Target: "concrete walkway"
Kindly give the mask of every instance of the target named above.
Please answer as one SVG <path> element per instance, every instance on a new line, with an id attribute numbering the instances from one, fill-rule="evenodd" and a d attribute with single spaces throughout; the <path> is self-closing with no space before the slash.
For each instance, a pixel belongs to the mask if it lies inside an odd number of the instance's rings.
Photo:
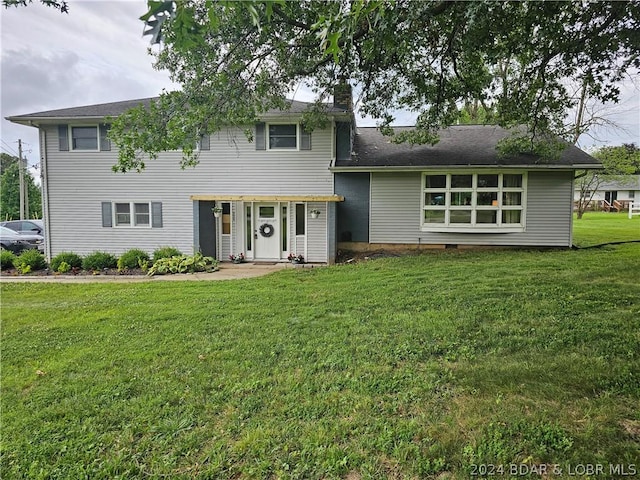
<path id="1" fill-rule="evenodd" d="M 50 275 L 14 276 L 0 275 L 0 282 L 21 282 L 66 283 L 109 282 L 125 283 L 165 281 L 205 281 L 228 280 L 259 277 L 287 268 L 295 268 L 291 263 L 259 264 L 248 263 L 236 264 L 226 263 L 220 263 L 218 271 L 210 273 L 182 274 L 149 276 L 135 275 Z M 297 268 L 311 268 L 318 265 L 307 264 L 295 266 Z"/>

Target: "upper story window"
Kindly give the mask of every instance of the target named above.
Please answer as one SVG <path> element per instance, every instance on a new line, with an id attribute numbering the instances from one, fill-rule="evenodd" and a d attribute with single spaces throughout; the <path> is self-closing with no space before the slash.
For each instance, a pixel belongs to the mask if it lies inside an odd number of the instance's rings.
<path id="1" fill-rule="evenodd" d="M 108 137 L 108 133 L 110 125 L 102 123 L 94 125 L 76 125 L 58 124 L 58 145 L 59 151 L 76 151 L 80 152 L 101 151 L 111 151 L 111 143 Z"/>
<path id="2" fill-rule="evenodd" d="M 98 126 L 70 126 L 71 134 L 71 142 L 72 150 L 98 150 L 99 140 Z"/>
<path id="3" fill-rule="evenodd" d="M 526 187 L 526 173 L 466 173 L 454 174 L 434 172 L 424 174 L 422 186 L 423 198 L 423 209 L 422 228 L 426 231 L 464 231 L 487 232 L 496 231 L 511 232 L 524 231 L 524 226 Z"/>
<path id="4" fill-rule="evenodd" d="M 269 149 L 298 149 L 298 124 L 270 124 L 268 127 L 268 141 Z"/>
<path id="5" fill-rule="evenodd" d="M 279 150 L 300 151 L 312 149 L 312 132 L 306 131 L 303 125 L 295 123 L 286 124 L 282 123 L 267 124 L 263 122 L 260 122 L 255 124 L 255 150 Z"/>

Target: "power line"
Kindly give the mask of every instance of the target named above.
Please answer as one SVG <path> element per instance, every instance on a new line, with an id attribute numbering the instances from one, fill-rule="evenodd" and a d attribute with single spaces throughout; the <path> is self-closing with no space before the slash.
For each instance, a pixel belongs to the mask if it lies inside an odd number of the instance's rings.
<path id="1" fill-rule="evenodd" d="M 6 150 L 14 156 L 18 157 L 18 152 L 16 152 L 10 144 L 9 144 L 4 140 L 2 140 L 2 142 L 5 146 L 5 150 Z"/>
<path id="2" fill-rule="evenodd" d="M 8 149 L 4 146 L 2 146 L 3 153 L 7 154 L 8 155 L 17 157 L 17 154 L 15 154 Z"/>

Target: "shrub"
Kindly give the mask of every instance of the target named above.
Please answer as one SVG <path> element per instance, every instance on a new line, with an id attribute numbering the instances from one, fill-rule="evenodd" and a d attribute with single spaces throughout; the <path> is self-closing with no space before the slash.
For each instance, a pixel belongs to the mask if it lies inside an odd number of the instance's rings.
<path id="1" fill-rule="evenodd" d="M 69 268 L 67 271 L 74 268 L 78 269 L 82 268 L 82 258 L 78 255 L 74 253 L 70 252 L 62 252 L 57 255 L 51 260 L 50 267 L 55 272 L 65 273 L 60 270 L 60 265 L 65 262 Z"/>
<path id="2" fill-rule="evenodd" d="M 217 270 L 218 261 L 210 257 L 205 257 L 199 252 L 192 256 L 181 255 L 168 258 L 162 258 L 155 262 L 148 272 L 148 276 L 158 275 L 182 273 L 211 272 Z"/>
<path id="3" fill-rule="evenodd" d="M 56 270 L 57 272 L 62 273 L 68 273 L 72 268 L 69 264 L 64 261 L 62 261 L 58 266 L 58 267 Z"/>
<path id="4" fill-rule="evenodd" d="M 115 268 L 117 265 L 117 261 L 116 257 L 108 253 L 104 252 L 94 252 L 84 258 L 82 262 L 82 269 L 90 271 L 95 271 L 102 270 L 106 268 Z"/>
<path id="5" fill-rule="evenodd" d="M 118 270 L 122 271 L 123 270 L 130 269 L 143 268 L 143 265 L 148 264 L 149 260 L 149 255 L 145 252 L 141 250 L 137 249 L 131 249 L 123 254 L 118 260 L 117 263 Z"/>
<path id="6" fill-rule="evenodd" d="M 0 270 L 7 270 L 13 268 L 16 257 L 14 253 L 3 249 L 0 253 Z"/>
<path id="7" fill-rule="evenodd" d="M 17 270 L 23 274 L 45 269 L 48 266 L 44 256 L 36 249 L 30 249 L 22 252 L 14 261 L 14 265 Z"/>
<path id="8" fill-rule="evenodd" d="M 164 246 L 166 247 L 161 247 L 157 249 L 153 252 L 153 261 L 154 263 L 159 260 L 163 258 L 170 258 L 176 256 L 182 256 L 183 254 L 178 249 L 168 246 Z"/>

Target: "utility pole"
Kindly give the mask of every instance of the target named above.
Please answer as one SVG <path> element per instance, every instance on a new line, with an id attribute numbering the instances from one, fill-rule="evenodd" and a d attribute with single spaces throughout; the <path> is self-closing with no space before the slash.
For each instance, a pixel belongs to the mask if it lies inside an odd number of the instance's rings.
<path id="1" fill-rule="evenodd" d="M 18 139 L 18 150 L 19 184 L 20 220 L 27 219 L 29 218 L 29 203 L 28 186 L 25 177 L 28 173 L 27 168 L 27 159 L 23 158 L 22 145 L 21 139 Z"/>
<path id="2" fill-rule="evenodd" d="M 25 189 L 24 174 L 22 156 L 22 144 L 21 139 L 18 139 L 18 152 L 19 182 L 19 204 L 20 220 L 25 220 L 25 201 L 24 203 L 25 195 Z"/>
<path id="3" fill-rule="evenodd" d="M 25 205 L 24 210 L 25 208 L 25 218 L 28 219 L 30 218 L 29 203 L 29 184 L 32 182 L 26 182 L 25 175 L 29 175 L 28 168 L 28 161 L 26 157 L 24 159 L 24 171 L 23 176 L 24 184 L 23 188 L 24 192 Z"/>

